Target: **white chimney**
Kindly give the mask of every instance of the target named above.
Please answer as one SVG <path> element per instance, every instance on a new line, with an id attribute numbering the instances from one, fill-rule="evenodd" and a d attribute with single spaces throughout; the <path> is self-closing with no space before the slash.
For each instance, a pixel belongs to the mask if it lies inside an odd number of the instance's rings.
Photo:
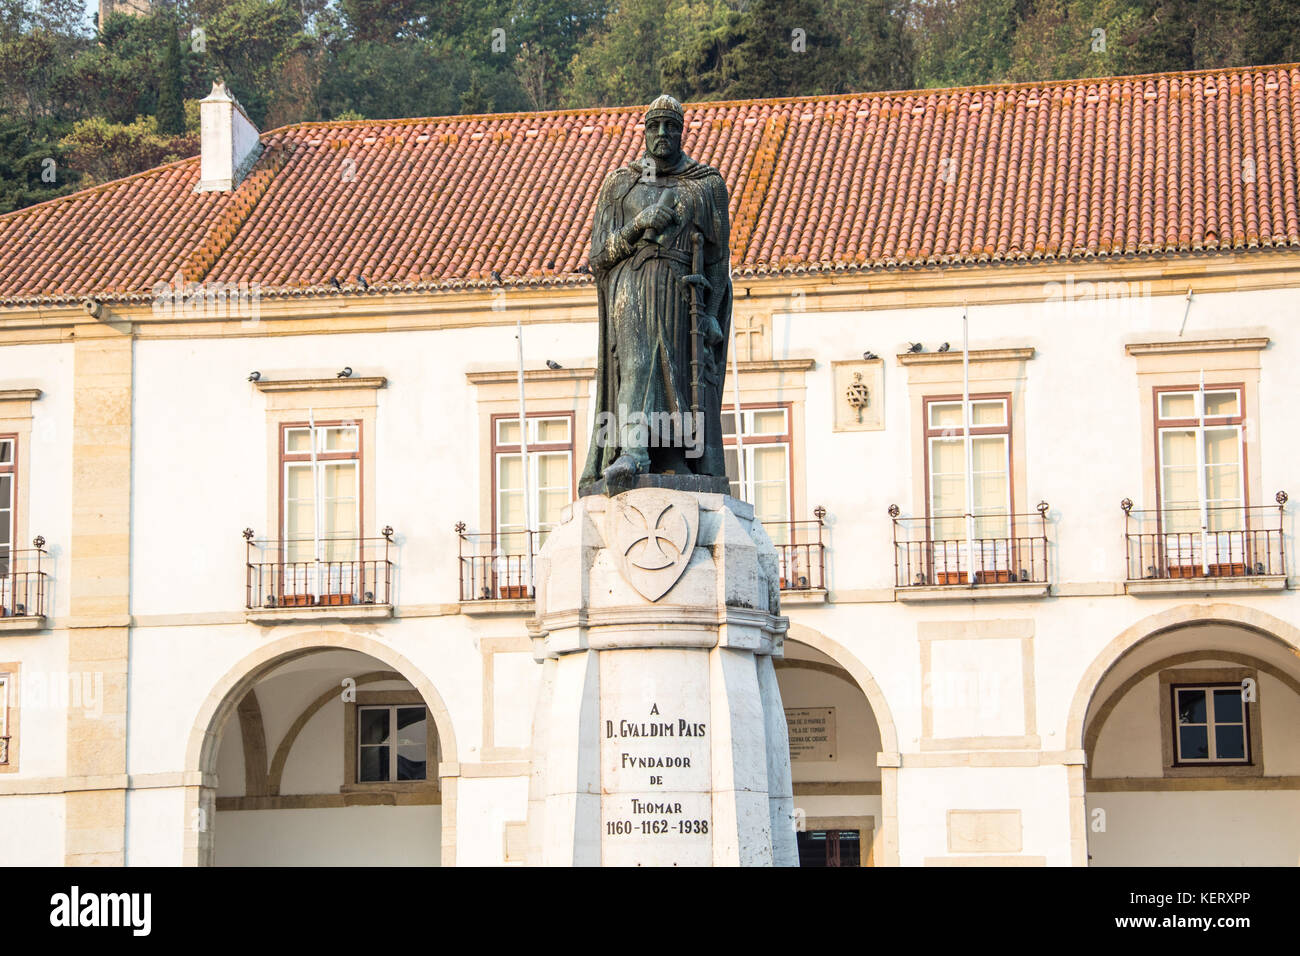
<path id="1" fill-rule="evenodd" d="M 200 102 L 201 140 L 201 177 L 195 191 L 229 191 L 236 187 L 254 163 L 261 150 L 258 130 L 221 80 L 215 81 L 211 93 Z"/>

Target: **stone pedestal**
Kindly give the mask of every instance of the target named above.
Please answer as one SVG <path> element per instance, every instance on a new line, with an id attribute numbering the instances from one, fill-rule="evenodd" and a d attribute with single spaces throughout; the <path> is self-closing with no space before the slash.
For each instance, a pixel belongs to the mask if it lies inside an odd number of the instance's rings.
<path id="1" fill-rule="evenodd" d="M 528 825 L 530 863 L 541 865 L 797 865 L 787 731 L 772 659 L 781 655 L 787 620 L 780 616 L 776 552 L 749 505 L 725 495 L 643 487 L 610 498 L 593 495 L 576 501 L 560 526 L 551 532 L 536 564 L 537 617 L 531 628 L 536 656 L 545 667 L 535 724 Z"/>

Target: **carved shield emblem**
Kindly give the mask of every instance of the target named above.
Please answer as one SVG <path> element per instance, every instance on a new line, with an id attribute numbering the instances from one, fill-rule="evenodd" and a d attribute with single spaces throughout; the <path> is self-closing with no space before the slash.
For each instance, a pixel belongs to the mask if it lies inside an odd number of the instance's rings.
<path id="1" fill-rule="evenodd" d="M 613 498 L 609 512 L 611 525 L 608 539 L 622 575 L 642 596 L 655 602 L 670 590 L 685 570 L 695 545 L 699 520 L 698 502 L 692 495 L 661 489 L 641 489 Z"/>

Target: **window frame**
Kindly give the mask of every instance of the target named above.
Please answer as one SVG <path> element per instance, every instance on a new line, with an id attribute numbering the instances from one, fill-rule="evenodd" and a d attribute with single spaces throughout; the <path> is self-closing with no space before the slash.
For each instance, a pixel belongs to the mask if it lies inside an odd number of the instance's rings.
<path id="1" fill-rule="evenodd" d="M 785 431 L 782 435 L 766 434 L 755 436 L 745 436 L 742 431 L 743 450 L 759 445 L 784 445 L 786 452 L 786 471 L 787 499 L 788 509 L 786 521 L 796 521 L 795 496 L 796 458 L 793 437 L 793 402 L 742 402 L 740 407 L 742 416 L 742 429 L 744 413 L 780 410 L 784 413 Z M 723 428 L 724 463 L 726 449 L 736 448 L 736 437 L 734 433 L 729 436 Z M 741 488 L 742 495 L 748 491 L 752 496 L 752 472 L 747 461 L 745 474 L 750 489 Z M 735 414 L 735 404 L 723 402 L 720 415 Z"/>
<path id="2" fill-rule="evenodd" d="M 10 479 L 10 491 L 8 507 L 9 513 L 9 552 L 7 556 L 0 554 L 0 574 L 8 574 L 13 567 L 13 556 L 18 547 L 18 538 L 19 470 L 18 466 L 19 446 L 19 435 L 15 433 L 0 433 L 0 443 L 9 442 L 11 447 L 11 453 L 9 462 L 0 462 L 0 477 L 8 475 Z"/>
<path id="3" fill-rule="evenodd" d="M 490 416 L 490 435 L 491 501 L 490 514 L 491 540 L 495 543 L 501 533 L 499 522 L 500 464 L 502 455 L 521 454 L 520 444 L 498 443 L 500 421 L 518 421 L 518 414 L 496 413 Z M 570 503 L 576 500 L 577 486 L 577 460 L 575 437 L 576 416 L 573 410 L 528 412 L 525 419 L 530 424 L 536 420 L 555 419 L 566 419 L 568 424 L 568 443 L 534 443 L 530 441 L 528 446 L 530 458 L 535 452 L 547 453 L 561 451 L 567 452 L 569 456 L 569 467 Z M 530 482 L 529 492 L 536 497 L 540 489 Z M 532 532 L 539 529 L 525 529 Z"/>
<path id="4" fill-rule="evenodd" d="M 318 452 L 316 456 L 317 462 L 350 460 L 356 462 L 357 480 L 357 541 L 365 538 L 365 499 L 364 424 L 359 418 L 314 422 L 316 430 L 344 427 L 356 428 L 357 437 L 356 450 L 352 452 Z M 311 453 L 291 453 L 287 451 L 287 435 L 290 430 L 311 428 L 312 424 L 307 421 L 279 422 L 278 437 L 279 462 L 278 467 L 279 482 L 277 535 L 283 550 L 287 551 L 288 539 L 287 516 L 287 483 L 288 465 L 311 461 Z"/>
<path id="5" fill-rule="evenodd" d="M 9 718 L 8 714 L 9 706 L 10 674 L 6 672 L 0 672 L 0 738 L 9 737 Z M 0 761 L 0 765 L 7 765 L 9 761 L 9 751 L 7 745 L 5 751 L 5 759 Z"/>
<path id="6" fill-rule="evenodd" d="M 1157 533 L 1164 533 L 1165 516 L 1164 463 L 1162 435 L 1166 429 L 1196 429 L 1203 448 L 1205 428 L 1234 426 L 1238 429 L 1241 499 L 1244 529 L 1250 530 L 1250 486 L 1249 457 L 1250 449 L 1246 434 L 1246 384 L 1242 382 L 1207 384 L 1203 387 L 1206 393 L 1236 391 L 1238 398 L 1237 415 L 1206 417 L 1202 428 L 1200 419 L 1166 419 L 1161 417 L 1161 400 L 1163 396 L 1174 393 L 1198 393 L 1201 389 L 1200 383 L 1189 385 L 1152 386 L 1152 413 Z"/>
<path id="7" fill-rule="evenodd" d="M 428 707 L 422 703 L 358 704 L 355 710 L 354 718 L 357 723 L 356 756 L 357 779 L 353 782 L 363 784 L 419 783 L 429 780 L 429 770 L 427 736 L 430 731 L 431 718 Z M 413 709 L 417 707 L 423 711 L 426 728 L 426 742 L 425 777 L 400 780 L 397 776 L 398 769 L 399 745 L 396 741 L 398 730 L 396 726 L 397 712 L 402 709 Z M 363 715 L 369 711 L 385 711 L 388 716 L 388 734 L 394 741 L 387 744 L 367 745 L 362 742 L 360 732 Z M 381 780 L 360 780 L 362 762 L 361 757 L 366 747 L 378 747 L 386 746 L 390 749 L 388 776 Z"/>
<path id="8" fill-rule="evenodd" d="M 1015 476 L 1014 427 L 1011 392 L 970 393 L 969 401 L 972 406 L 979 402 L 1001 400 L 1005 413 L 1003 424 L 995 426 L 970 426 L 971 439 L 984 436 L 1006 436 L 1007 511 L 1008 531 L 1014 535 L 1015 525 L 1014 521 L 1016 493 Z M 922 432 L 925 523 L 927 541 L 940 540 L 933 535 L 934 526 L 931 442 L 933 438 L 952 438 L 951 429 L 931 427 L 931 406 L 938 404 L 961 404 L 964 396 L 957 394 L 922 396 Z M 972 477 L 963 470 L 966 482 Z"/>
<path id="9" fill-rule="evenodd" d="M 1184 758 L 1181 753 L 1178 716 L 1178 691 L 1183 690 L 1201 690 L 1206 692 L 1207 709 L 1205 725 L 1209 747 L 1214 749 L 1216 723 L 1213 712 L 1214 691 L 1230 689 L 1241 695 L 1242 684 L 1224 681 L 1193 682 L 1184 683 L 1168 683 L 1169 703 L 1172 720 L 1170 728 L 1172 748 L 1172 768 L 1229 767 L 1254 767 L 1256 763 L 1255 747 L 1252 737 L 1252 723 L 1251 704 L 1258 701 L 1241 700 L 1243 718 L 1241 722 L 1245 755 L 1244 759 Z M 1229 720 L 1226 724 L 1236 724 Z"/>
<path id="10" fill-rule="evenodd" d="M 440 770 L 441 746 L 432 709 L 415 688 L 391 690 L 357 690 L 355 700 L 344 702 L 344 721 L 342 737 L 344 776 L 339 792 L 410 791 L 437 791 L 440 787 Z M 360 781 L 360 709 L 375 707 L 424 707 L 426 715 L 426 779 L 420 780 Z"/>
<path id="11" fill-rule="evenodd" d="M 0 773 L 16 773 L 19 768 L 19 735 L 20 713 L 15 701 L 21 664 L 17 662 L 0 662 L 0 722 L 0 736 L 9 736 L 4 761 L 0 761 Z"/>

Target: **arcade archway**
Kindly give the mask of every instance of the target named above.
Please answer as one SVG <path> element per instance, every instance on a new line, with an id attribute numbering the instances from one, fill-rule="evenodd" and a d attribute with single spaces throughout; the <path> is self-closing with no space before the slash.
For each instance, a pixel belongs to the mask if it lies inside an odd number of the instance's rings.
<path id="1" fill-rule="evenodd" d="M 1085 720 L 1071 721 L 1071 732 L 1081 731 L 1087 765 L 1082 806 L 1074 816 L 1084 827 L 1090 865 L 1297 865 L 1300 857 L 1300 744 L 1293 731 L 1300 714 L 1300 664 L 1289 626 L 1252 610 L 1223 605 L 1166 612 L 1149 631 L 1131 630 L 1127 645 L 1108 648 L 1113 653 L 1088 692 Z"/>
<path id="2" fill-rule="evenodd" d="M 776 666 L 791 742 L 791 763 L 801 866 L 896 865 L 897 853 L 892 824 L 895 819 L 893 769 L 878 767 L 877 754 L 897 749 L 892 722 L 875 682 L 855 658 L 827 637 L 809 628 L 795 626 L 785 644 L 785 657 Z"/>
<path id="3" fill-rule="evenodd" d="M 313 635 L 310 643 L 291 638 L 276 643 L 232 671 L 209 698 L 192 734 L 190 752 L 205 785 L 191 789 L 194 834 L 187 846 L 187 862 L 221 865 L 434 865 L 454 863 L 454 822 L 455 779 L 439 779 L 438 768 L 455 745 L 445 707 L 425 677 L 383 645 L 354 635 Z"/>

